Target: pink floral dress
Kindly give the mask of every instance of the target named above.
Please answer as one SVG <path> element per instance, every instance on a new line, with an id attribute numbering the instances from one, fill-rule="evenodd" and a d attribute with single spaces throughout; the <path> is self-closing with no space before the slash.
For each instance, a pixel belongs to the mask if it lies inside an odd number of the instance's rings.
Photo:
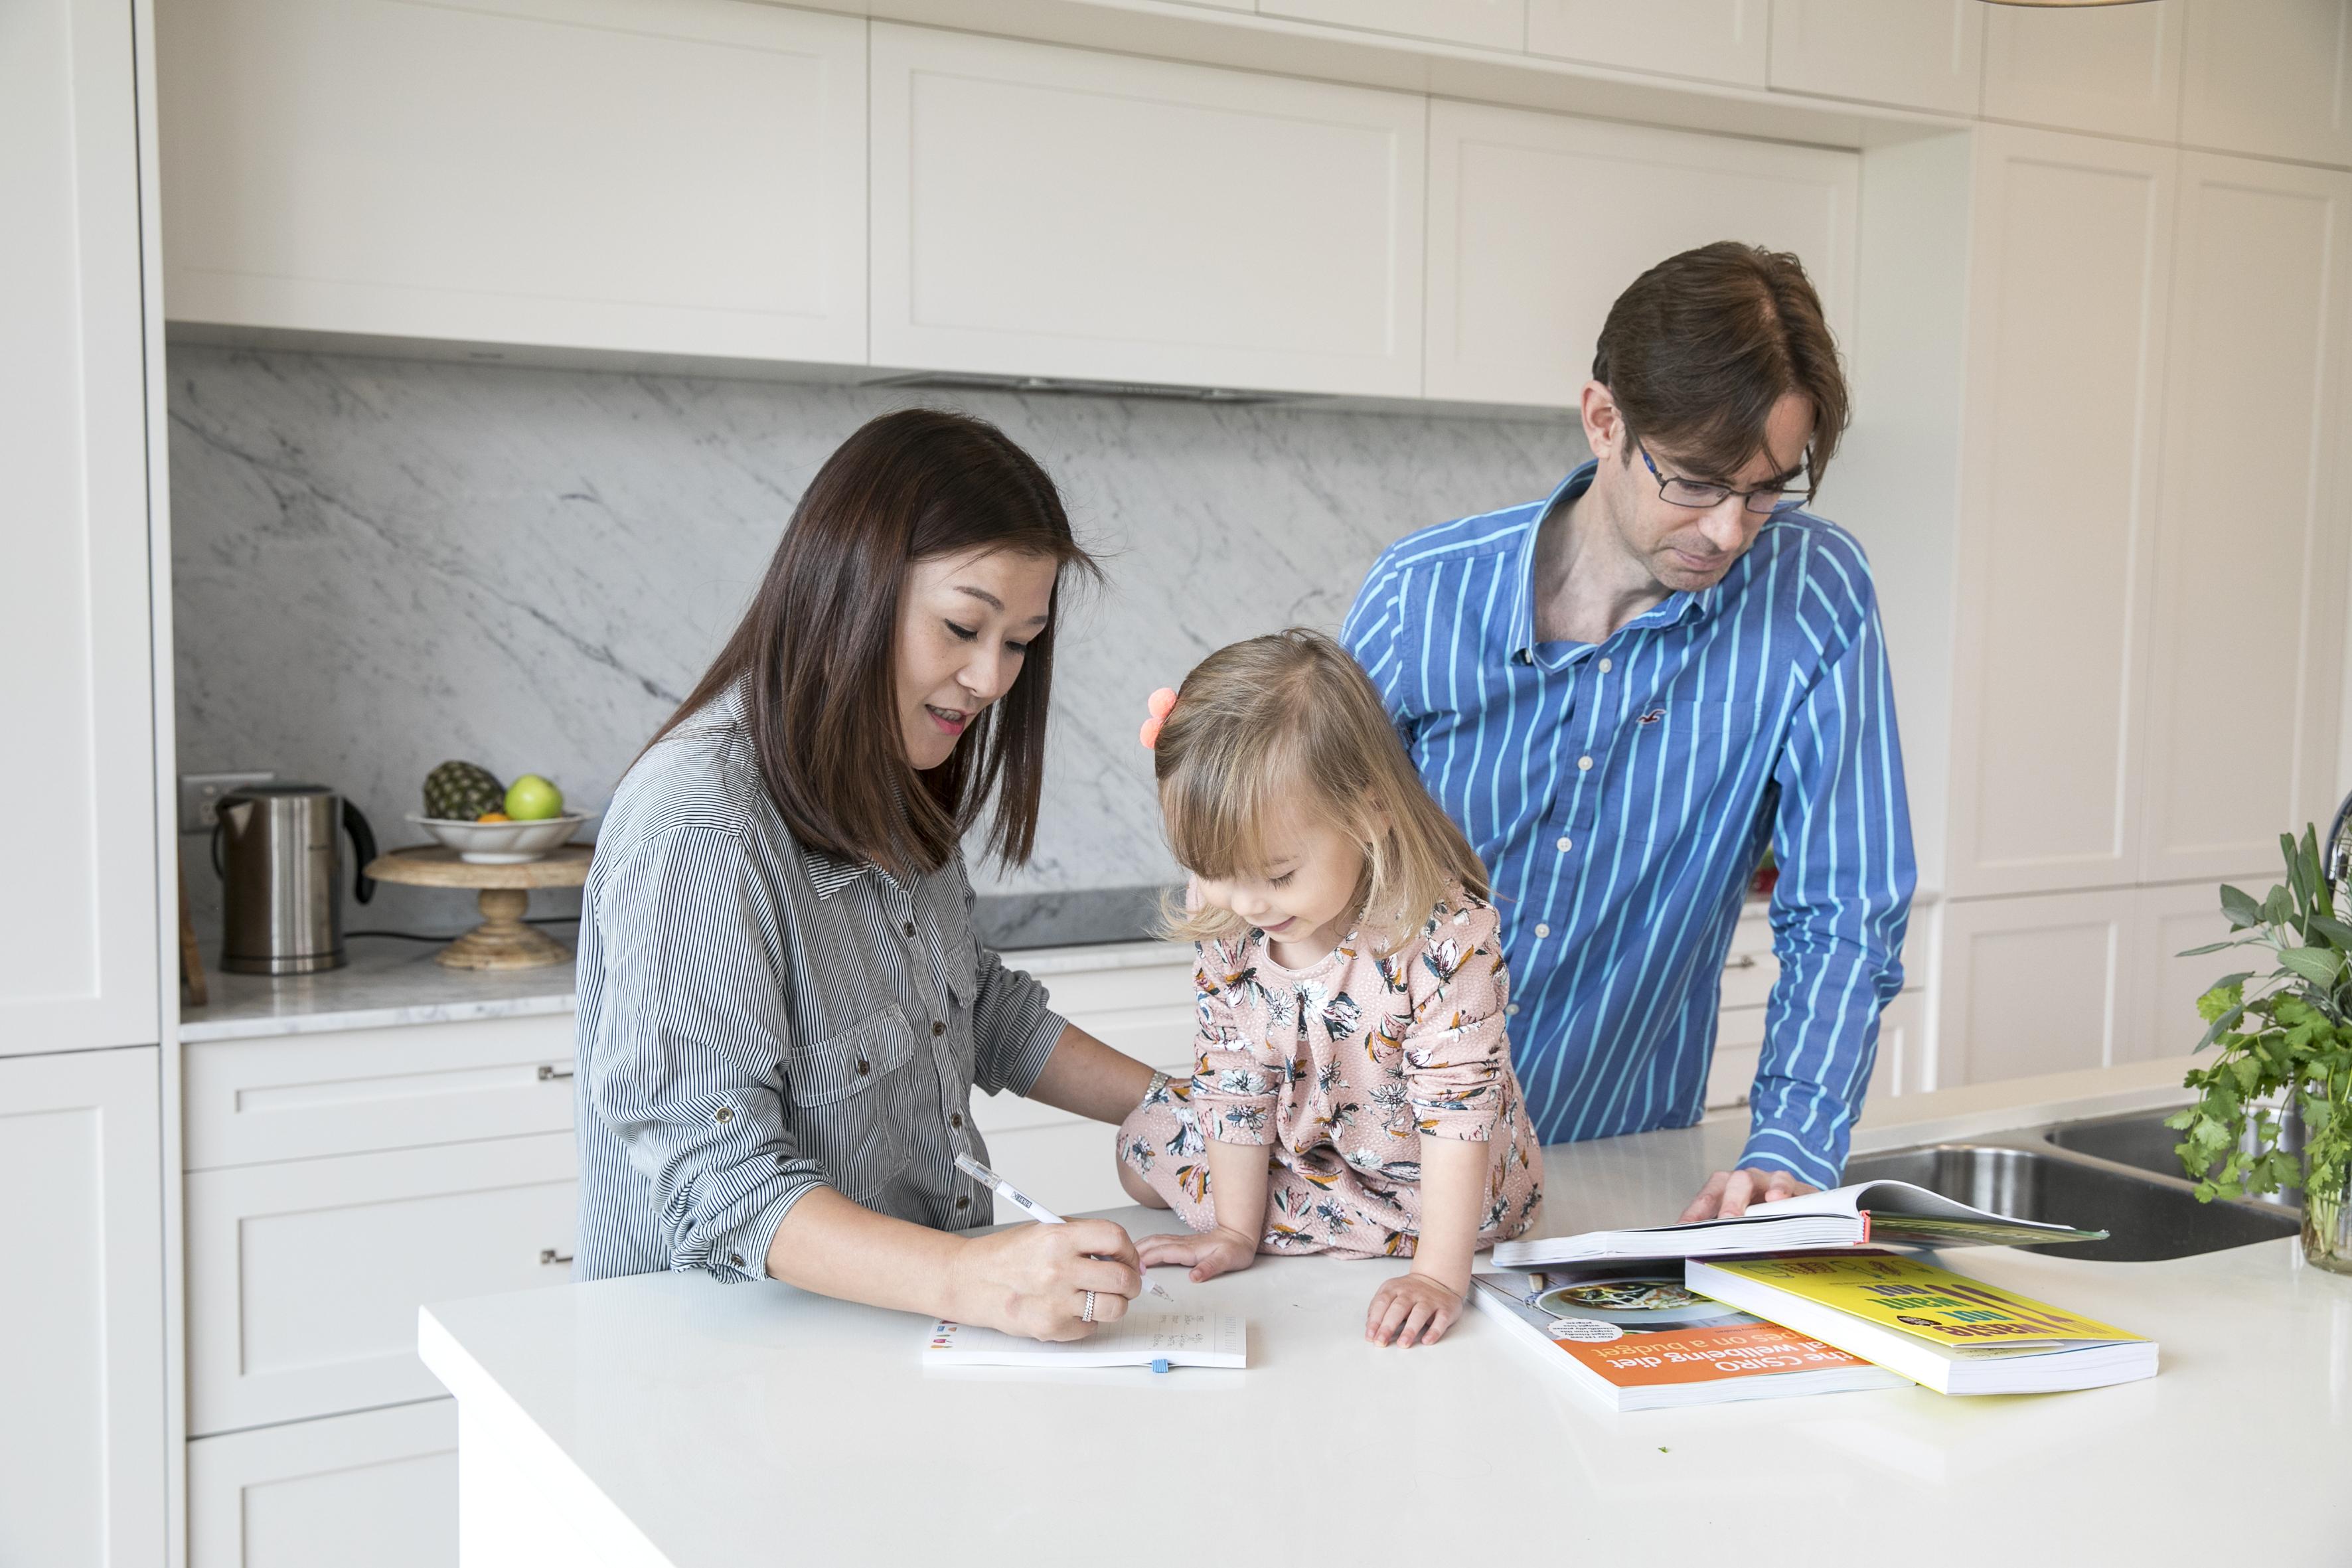
<path id="1" fill-rule="evenodd" d="M 1363 952 L 1353 934 L 1318 963 L 1293 971 L 1275 963 L 1262 931 L 1234 942 L 1199 943 L 1195 979 L 1199 1023 L 1196 1069 L 1189 1085 L 1171 1084 L 1131 1112 L 1118 1131 L 1118 1154 L 1197 1232 L 1215 1228 L 1205 1139 L 1267 1147 L 1271 1174 L 1260 1251 L 1410 1257 L 1419 1230 L 1421 1139 L 1431 1136 L 1485 1142 L 1490 1147 L 1479 1245 L 1523 1233 L 1540 1205 L 1540 1152 L 1509 1059 L 1505 1019 L 1509 981 L 1494 909 L 1458 887 L 1402 949 L 1390 955 Z"/>

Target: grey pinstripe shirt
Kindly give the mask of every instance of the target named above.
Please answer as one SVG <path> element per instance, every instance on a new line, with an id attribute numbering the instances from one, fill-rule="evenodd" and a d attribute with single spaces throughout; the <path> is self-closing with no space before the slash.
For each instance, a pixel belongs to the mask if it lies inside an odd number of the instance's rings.
<path id="1" fill-rule="evenodd" d="M 971 891 L 961 860 L 909 886 L 872 866 L 845 864 L 798 845 L 763 789 L 736 697 L 730 694 L 666 738 L 629 770 L 608 811 L 586 885 L 578 955 L 577 1115 L 582 1205 L 574 1279 L 703 1268 L 729 1281 L 760 1278 L 773 1229 L 800 1197 L 824 1184 L 877 1212 L 944 1230 L 991 1223 L 990 1194 L 953 1168 L 957 1152 L 987 1160 L 969 1111 L 971 1090 L 1028 1092 L 1064 1028 L 1038 984 L 977 946 L 971 927 Z"/>

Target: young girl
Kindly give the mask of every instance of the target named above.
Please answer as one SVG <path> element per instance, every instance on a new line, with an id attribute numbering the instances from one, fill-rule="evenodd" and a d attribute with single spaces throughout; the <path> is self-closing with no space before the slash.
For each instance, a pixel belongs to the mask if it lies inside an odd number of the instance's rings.
<path id="1" fill-rule="evenodd" d="M 1156 693 L 1147 725 L 1170 846 L 1192 879 L 1192 894 L 1170 934 L 1196 941 L 1197 1065 L 1190 1086 L 1158 1085 L 1119 1129 L 1121 1181 L 1137 1201 L 1172 1208 L 1197 1235 L 1142 1237 L 1143 1263 L 1190 1265 L 1194 1280 L 1249 1266 L 1257 1252 L 1412 1257 L 1412 1272 L 1383 1283 L 1368 1310 L 1366 1337 L 1380 1344 L 1434 1343 L 1463 1312 L 1476 1248 L 1523 1232 L 1540 1201 L 1538 1150 L 1507 1055 L 1507 973 L 1484 870 L 1465 839 L 1424 791 L 1368 678 L 1336 642 L 1296 628 L 1227 647 L 1199 664 L 1176 694 Z"/>

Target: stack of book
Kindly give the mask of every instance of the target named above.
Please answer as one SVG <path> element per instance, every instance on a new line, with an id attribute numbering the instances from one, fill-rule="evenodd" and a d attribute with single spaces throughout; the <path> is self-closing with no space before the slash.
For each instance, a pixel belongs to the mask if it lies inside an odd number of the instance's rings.
<path id="1" fill-rule="evenodd" d="M 1764 1205 L 1737 1218 L 1503 1244 L 1495 1249 L 1496 1269 L 1474 1277 L 1473 1300 L 1581 1387 L 1621 1410 L 1893 1386 L 1907 1380 L 1949 1394 L 2048 1392 L 2095 1387 L 2154 1375 L 2158 1347 L 2147 1339 L 1955 1273 L 1921 1258 L 1882 1250 L 1888 1242 L 1927 1246 L 2027 1245 L 2098 1238 L 2105 1234 L 1996 1215 L 1905 1184 L 1882 1181 Z"/>

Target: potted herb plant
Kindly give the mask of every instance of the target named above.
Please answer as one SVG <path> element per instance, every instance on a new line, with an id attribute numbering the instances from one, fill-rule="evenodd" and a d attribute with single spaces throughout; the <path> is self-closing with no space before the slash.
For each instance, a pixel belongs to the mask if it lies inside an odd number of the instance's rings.
<path id="1" fill-rule="evenodd" d="M 2313 1265 L 2352 1274 L 2352 1204 L 2347 1204 L 2347 1180 L 2352 1180 L 2352 930 L 2334 903 L 2315 832 L 2307 828 L 2301 841 L 2281 835 L 2287 879 L 2261 900 L 2225 884 L 2219 896 L 2233 933 L 2228 940 L 2192 950 L 2183 957 L 2243 947 L 2263 950 L 2271 961 L 2268 973 L 2250 970 L 2224 976 L 2197 1004 L 2209 1026 L 2198 1047 L 2220 1047 L 2218 1059 L 2184 1079 L 2201 1097 L 2165 1123 L 2185 1135 L 2176 1150 L 2202 1202 L 2303 1188 L 2305 1253 Z M 2299 1113 L 2305 1140 L 2300 1163 L 2282 1138 L 2289 1110 Z"/>

